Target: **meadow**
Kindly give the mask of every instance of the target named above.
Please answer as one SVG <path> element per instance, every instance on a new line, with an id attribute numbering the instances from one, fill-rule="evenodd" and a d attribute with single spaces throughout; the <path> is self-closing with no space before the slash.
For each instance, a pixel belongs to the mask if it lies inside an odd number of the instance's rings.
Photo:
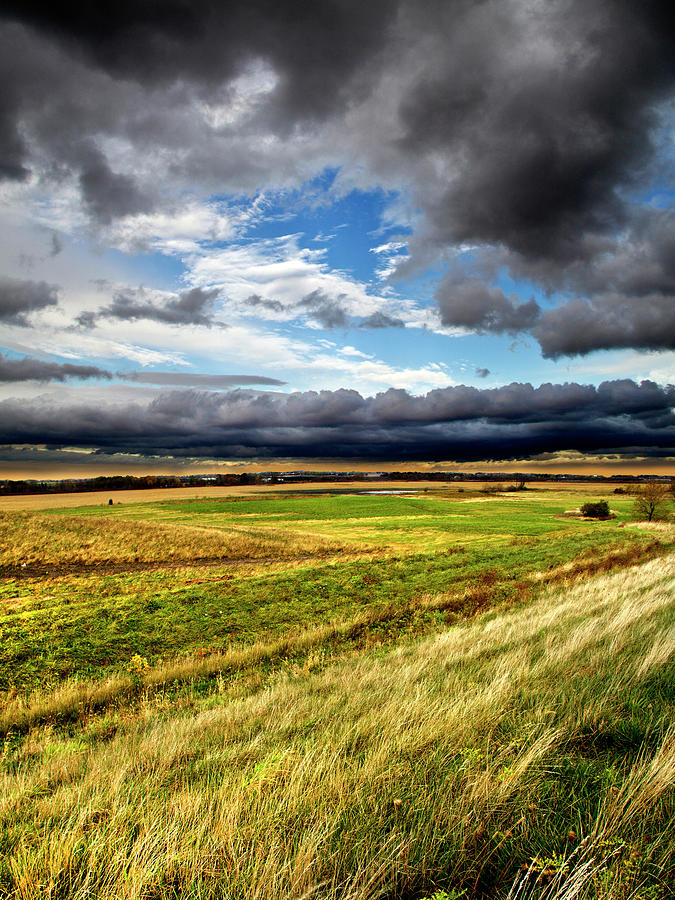
<path id="1" fill-rule="evenodd" d="M 303 490 L 174 500 L 170 493 L 147 501 L 0 512 L 0 733 L 3 738 L 0 813 L 0 897 L 293 898 L 559 897 L 656 898 L 668 896 L 674 873 L 675 696 L 673 524 L 634 522 L 630 496 L 605 494 L 615 517 L 597 522 L 570 514 L 595 491 L 571 487 L 493 494 L 455 485 L 400 494 Z"/>

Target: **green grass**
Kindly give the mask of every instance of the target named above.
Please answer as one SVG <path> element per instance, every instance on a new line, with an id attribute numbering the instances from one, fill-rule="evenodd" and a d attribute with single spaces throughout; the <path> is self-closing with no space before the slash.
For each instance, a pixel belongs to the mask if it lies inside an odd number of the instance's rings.
<path id="1" fill-rule="evenodd" d="M 227 897 L 231 900 L 376 900 L 418 900 L 429 897 L 505 898 L 515 884 L 518 897 L 656 900 L 670 896 L 675 870 L 675 585 L 672 554 L 636 568 L 549 590 L 512 608 L 493 610 L 422 639 L 327 659 L 299 668 L 293 660 L 258 682 L 220 680 L 206 697 L 195 690 L 181 706 L 171 695 L 147 694 L 132 711 L 123 708 L 58 729 L 49 723 L 6 738 L 0 773 L 0 897 L 165 900 Z"/>
<path id="2" fill-rule="evenodd" d="M 675 875 L 675 618 L 672 527 L 633 527 L 629 499 L 609 499 L 616 518 L 601 523 L 563 516 L 589 498 L 589 490 L 534 491 L 498 496 L 444 490 L 412 495 L 302 495 L 227 501 L 168 501 L 4 515 L 6 577 L 0 580 L 0 900 L 193 900 L 301 900 L 394 900 L 507 898 L 514 900 L 661 900 Z"/>
<path id="3" fill-rule="evenodd" d="M 0 618 L 0 690 L 27 691 L 71 677 L 99 678 L 121 671 L 135 653 L 153 663 L 204 647 L 214 651 L 259 640 L 270 640 L 329 622 L 347 620 L 364 611 L 392 611 L 378 627 L 380 638 L 395 637 L 397 631 L 438 626 L 440 616 L 435 610 L 397 621 L 396 610 L 424 595 L 462 593 L 488 583 L 491 603 L 516 597 L 528 578 L 579 558 L 593 559 L 618 547 L 637 558 L 654 539 L 649 533 L 618 527 L 617 521 L 603 523 L 556 519 L 553 514 L 565 503 L 546 501 L 510 502 L 495 498 L 483 503 L 401 500 L 391 497 L 343 497 L 217 504 L 228 527 L 234 516 L 240 521 L 255 507 L 268 528 L 272 517 L 284 513 L 283 530 L 289 516 L 325 513 L 324 534 L 329 534 L 331 525 L 359 511 L 362 520 L 370 507 L 380 535 L 389 527 L 393 544 L 402 536 L 416 546 L 425 543 L 425 532 L 418 536 L 419 510 L 435 511 L 423 521 L 450 544 L 449 549 L 400 554 L 382 551 L 379 557 L 274 569 L 269 575 L 266 568 L 241 572 L 231 567 L 176 572 L 158 571 L 55 577 L 48 579 L 5 580 L 0 589 L 4 611 Z M 213 503 L 160 504 L 159 511 L 172 516 L 173 527 L 182 515 L 189 529 Z M 133 511 L 151 521 L 159 508 L 154 504 Z M 470 510 L 461 515 L 446 512 L 446 507 Z M 406 520 L 400 517 L 405 507 L 415 514 Z M 69 511 L 80 523 L 82 510 Z M 390 516 L 381 517 L 388 500 Z"/>
<path id="4" fill-rule="evenodd" d="M 375 544 L 389 548 L 414 546 L 418 550 L 440 549 L 460 541 L 492 541 L 514 536 L 533 536 L 597 528 L 599 523 L 560 518 L 564 512 L 588 500 L 588 492 L 556 491 L 514 493 L 488 497 L 476 492 L 440 492 L 380 496 L 365 494 L 260 498 L 245 500 L 215 500 L 169 501 L 107 507 L 85 507 L 48 511 L 52 515 L 76 515 L 157 521 L 216 529 L 240 525 L 320 535 L 359 547 Z M 609 504 L 618 517 L 610 524 L 614 529 L 619 522 L 630 521 L 631 499 L 612 499 Z"/>

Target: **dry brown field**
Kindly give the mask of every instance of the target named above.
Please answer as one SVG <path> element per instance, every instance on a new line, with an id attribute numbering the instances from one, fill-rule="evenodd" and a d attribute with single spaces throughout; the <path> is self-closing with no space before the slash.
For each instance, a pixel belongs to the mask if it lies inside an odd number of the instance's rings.
<path id="1" fill-rule="evenodd" d="M 285 493 L 290 491 L 343 490 L 365 490 L 382 491 L 427 490 L 456 492 L 459 488 L 476 491 L 481 489 L 483 483 L 474 481 L 445 483 L 434 481 L 376 481 L 372 483 L 360 481 L 330 483 L 318 482 L 240 486 L 189 487 L 183 488 L 110 491 L 23 495 L 0 497 L 0 511 L 33 511 L 86 506 L 107 505 L 111 498 L 115 505 L 172 500 L 188 500 L 210 498 L 222 498 Z M 608 495 L 619 485 L 587 483 L 532 482 L 529 487 L 535 491 L 559 491 L 570 490 L 586 492 L 592 495 Z M 509 484 L 515 482 L 506 475 L 502 483 Z"/>

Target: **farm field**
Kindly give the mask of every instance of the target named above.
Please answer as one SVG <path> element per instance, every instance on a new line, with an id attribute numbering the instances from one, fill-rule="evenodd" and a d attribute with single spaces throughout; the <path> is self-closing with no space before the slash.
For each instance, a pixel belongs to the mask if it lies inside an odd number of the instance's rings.
<path id="1" fill-rule="evenodd" d="M 218 499 L 285 494 L 298 492 L 298 484 L 281 484 L 279 485 L 239 485 L 235 486 L 191 487 L 164 489 L 134 489 L 114 491 L 80 492 L 57 494 L 12 495 L 0 497 L 0 511 L 53 509 L 89 505 L 100 506 L 108 504 L 109 499 L 113 499 L 115 504 L 127 504 L 171 500 Z M 406 487 L 415 489 L 438 488 L 438 482 L 420 482 L 378 481 L 375 488 L 383 490 L 391 489 L 398 490 Z M 348 491 L 363 490 L 367 488 L 363 481 L 341 482 L 338 487 Z M 301 486 L 305 492 L 321 492 L 321 488 L 309 484 Z"/>
<path id="2" fill-rule="evenodd" d="M 299 490 L 176 500 L 172 491 L 137 502 L 72 506 L 0 512 L 0 671 L 3 797 L 0 807 L 0 897 L 289 897 L 346 898 L 505 897 L 518 878 L 520 896 L 590 896 L 649 900 L 665 895 L 673 870 L 675 743 L 673 524 L 633 522 L 631 498 L 587 486 L 486 494 L 477 486 L 397 485 L 411 493 L 376 494 L 359 492 Z M 589 521 L 569 513 L 595 496 L 608 499 L 614 518 Z"/>
<path id="3" fill-rule="evenodd" d="M 136 489 L 113 491 L 83 492 L 0 496 L 0 511 L 59 509 L 86 506 L 104 506 L 112 498 L 115 504 L 130 504 L 170 500 L 219 499 L 223 500 L 241 497 L 260 497 L 302 493 L 307 494 L 393 490 L 456 492 L 460 488 L 464 491 L 474 492 L 481 487 L 477 482 L 458 482 L 447 486 L 434 481 L 394 481 L 378 480 L 370 486 L 363 481 L 345 482 L 333 485 L 293 484 L 236 486 L 190 487 L 166 489 Z M 575 493 L 593 495 L 602 492 L 603 488 L 591 482 L 570 485 Z M 541 493 L 549 491 L 560 492 L 561 488 L 557 483 L 542 482 L 537 484 L 537 491 Z M 613 489 L 609 486 L 605 486 L 604 493 Z"/>

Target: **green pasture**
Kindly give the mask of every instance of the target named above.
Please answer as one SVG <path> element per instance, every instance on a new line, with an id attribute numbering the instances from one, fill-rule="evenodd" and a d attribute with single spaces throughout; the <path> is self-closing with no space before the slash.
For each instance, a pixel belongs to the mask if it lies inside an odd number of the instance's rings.
<path id="1" fill-rule="evenodd" d="M 381 616 L 375 638 L 388 641 L 409 630 L 430 629 L 448 620 L 437 612 L 395 614 L 421 596 L 481 589 L 486 603 L 516 597 L 524 579 L 583 558 L 589 561 L 619 547 L 638 556 L 654 535 L 624 525 L 630 506 L 624 498 L 610 504 L 618 517 L 604 522 L 561 517 L 589 495 L 533 491 L 499 496 L 444 494 L 299 496 L 230 501 L 199 500 L 57 510 L 53 514 L 56 528 L 60 515 L 90 516 L 93 530 L 99 515 L 211 528 L 232 527 L 321 534 L 357 548 L 371 547 L 366 557 L 267 565 L 165 568 L 102 575 L 91 572 L 55 574 L 46 578 L 5 579 L 0 585 L 0 690 L 30 690 L 74 677 L 98 678 L 121 670 L 135 653 L 156 664 L 169 657 L 201 650 L 215 651 L 296 633 L 319 624 L 348 620 L 366 610 Z"/>
<path id="2" fill-rule="evenodd" d="M 125 519 L 137 519 L 218 529 L 235 526 L 316 534 L 358 547 L 412 548 L 417 552 L 432 551 L 463 542 L 498 543 L 516 536 L 541 536 L 545 534 L 567 534 L 593 529 L 616 528 L 617 523 L 630 521 L 630 498 L 605 495 L 617 517 L 608 523 L 563 518 L 564 513 L 578 507 L 589 499 L 588 491 L 526 491 L 492 495 L 473 490 L 460 493 L 456 490 L 393 495 L 366 494 L 287 495 L 251 499 L 167 501 L 136 504 L 73 508 L 48 511 L 54 515 L 103 516 Z"/>

